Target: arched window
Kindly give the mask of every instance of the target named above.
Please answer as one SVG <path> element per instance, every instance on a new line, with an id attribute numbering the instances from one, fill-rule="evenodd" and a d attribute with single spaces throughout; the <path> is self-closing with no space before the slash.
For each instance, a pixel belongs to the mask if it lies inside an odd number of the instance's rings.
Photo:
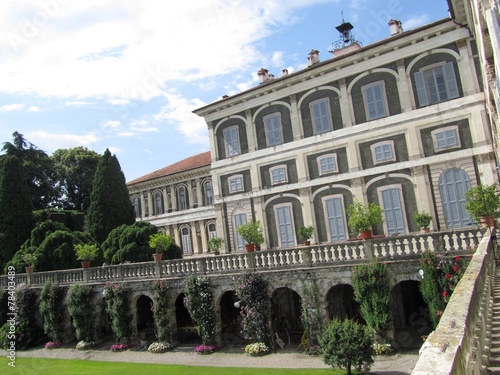
<path id="1" fill-rule="evenodd" d="M 186 187 L 184 186 L 180 186 L 178 189 L 178 209 L 181 210 L 186 210 L 187 208 L 187 194 Z"/>
<path id="2" fill-rule="evenodd" d="M 135 218 L 139 218 L 140 216 L 140 202 L 138 197 L 136 196 L 135 195 L 132 199 L 132 203 L 134 211 L 135 217 Z"/>
<path id="3" fill-rule="evenodd" d="M 215 223 L 210 223 L 208 226 L 208 235 L 209 239 L 216 237 L 217 237 L 216 227 Z"/>
<path id="4" fill-rule="evenodd" d="M 155 192 L 154 196 L 155 208 L 155 214 L 158 215 L 163 214 L 163 210 L 162 195 L 160 192 Z"/>
<path id="5" fill-rule="evenodd" d="M 188 227 L 184 227 L 181 229 L 181 233 L 182 243 L 183 253 L 189 255 L 192 253 L 191 248 L 191 244 L 190 231 Z"/>
<path id="6" fill-rule="evenodd" d="M 212 182 L 211 180 L 207 180 L 204 184 L 205 188 L 205 205 L 212 205 L 213 203 L 213 191 Z"/>

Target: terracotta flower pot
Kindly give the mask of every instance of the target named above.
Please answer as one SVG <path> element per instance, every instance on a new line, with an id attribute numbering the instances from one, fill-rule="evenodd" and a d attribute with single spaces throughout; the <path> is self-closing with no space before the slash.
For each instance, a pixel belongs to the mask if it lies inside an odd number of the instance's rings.
<path id="1" fill-rule="evenodd" d="M 249 243 L 245 244 L 245 251 L 248 252 L 253 252 L 255 249 L 255 245 L 253 243 L 247 244 Z"/>
<path id="2" fill-rule="evenodd" d="M 359 238 L 361 238 L 363 240 L 371 239 L 373 238 L 373 234 L 372 229 L 367 229 L 369 230 L 360 231 L 359 234 Z"/>
<path id="3" fill-rule="evenodd" d="M 90 263 L 92 262 L 89 261 L 83 261 L 81 262 L 82 268 L 86 269 L 90 267 Z"/>
<path id="4" fill-rule="evenodd" d="M 496 221 L 494 216 L 490 215 L 491 216 L 484 216 L 480 218 L 481 223 L 482 227 L 492 227 L 496 228 Z"/>
<path id="5" fill-rule="evenodd" d="M 430 233 L 430 228 L 426 227 L 427 228 L 421 228 L 421 233 Z"/>
<path id="6" fill-rule="evenodd" d="M 163 254 L 161 253 L 153 253 L 153 258 L 155 262 L 158 262 L 162 260 L 162 258 Z"/>
<path id="7" fill-rule="evenodd" d="M 33 267 L 31 266 L 26 266 L 25 269 L 26 273 L 33 273 Z"/>

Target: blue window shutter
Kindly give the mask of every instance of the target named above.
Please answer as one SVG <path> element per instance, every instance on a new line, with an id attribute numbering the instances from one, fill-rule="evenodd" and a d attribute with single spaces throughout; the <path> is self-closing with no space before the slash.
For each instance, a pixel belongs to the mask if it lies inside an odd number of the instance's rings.
<path id="1" fill-rule="evenodd" d="M 414 76 L 417 92 L 418 100 L 420 107 L 427 106 L 429 103 L 424 78 L 424 76 L 422 72 L 415 72 Z"/>
<path id="2" fill-rule="evenodd" d="M 331 198 L 326 200 L 326 211 L 329 229 L 330 229 L 330 241 L 339 241 L 346 240 L 346 234 L 344 222 L 344 213 L 341 202 L 341 198 Z"/>
<path id="3" fill-rule="evenodd" d="M 452 62 L 448 62 L 450 63 L 446 63 L 443 67 L 443 73 L 445 77 L 445 80 L 449 97 L 450 99 L 459 97 L 459 93 L 456 78 L 454 67 Z"/>

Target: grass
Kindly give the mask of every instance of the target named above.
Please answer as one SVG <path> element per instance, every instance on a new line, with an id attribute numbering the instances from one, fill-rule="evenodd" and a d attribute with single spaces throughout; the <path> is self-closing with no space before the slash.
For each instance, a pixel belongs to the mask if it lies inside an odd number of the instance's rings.
<path id="1" fill-rule="evenodd" d="M 257 372 L 260 375 L 311 375 L 311 369 L 265 369 L 245 368 L 219 367 L 192 366 L 115 362 L 90 361 L 82 360 L 69 360 L 34 358 L 16 358 L 16 367 L 13 368 L 7 365 L 8 361 L 5 357 L 0 365 L 2 369 L 1 373 L 5 375 L 15 374 L 24 375 L 28 374 L 45 375 L 63 374 L 78 375 L 96 374 L 117 375 L 134 375 L 139 374 L 158 375 L 162 374 L 175 375 L 253 375 Z M 345 370 L 319 369 L 314 369 L 314 375 L 341 375 L 345 374 Z"/>

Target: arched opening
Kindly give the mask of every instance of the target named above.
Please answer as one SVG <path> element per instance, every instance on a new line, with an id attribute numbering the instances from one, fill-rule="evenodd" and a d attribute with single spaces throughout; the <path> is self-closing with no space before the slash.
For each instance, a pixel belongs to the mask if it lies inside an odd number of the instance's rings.
<path id="1" fill-rule="evenodd" d="M 152 309 L 153 301 L 147 296 L 141 295 L 136 302 L 137 330 L 140 340 L 145 341 L 155 341 L 154 325 L 154 321 Z"/>
<path id="2" fill-rule="evenodd" d="M 228 291 L 223 294 L 220 303 L 221 334 L 223 343 L 228 346 L 235 346 L 244 344 L 244 339 L 242 335 L 242 328 L 241 323 L 242 319 L 239 308 L 235 307 L 235 303 L 238 299 L 234 291 Z"/>
<path id="3" fill-rule="evenodd" d="M 177 298 L 175 303 L 176 313 L 177 335 L 178 341 L 181 343 L 197 343 L 201 340 L 197 333 L 195 328 L 195 324 L 190 315 L 187 309 L 184 304 L 185 293 L 181 293 Z"/>
<path id="4" fill-rule="evenodd" d="M 298 293 L 291 289 L 286 287 L 279 288 L 274 291 L 271 298 L 273 331 L 277 333 L 280 338 L 288 345 L 299 344 L 303 333 L 303 328 L 300 316 L 301 316 L 301 298 Z"/>
<path id="5" fill-rule="evenodd" d="M 365 323 L 360 314 L 359 305 L 354 299 L 354 291 L 351 285 L 345 284 L 339 284 L 330 289 L 327 294 L 328 312 L 328 316 L 330 320 L 337 318 L 342 320 L 345 319 L 352 319 L 360 322 Z"/>
<path id="6" fill-rule="evenodd" d="M 420 347 L 422 343 L 422 336 L 427 335 L 432 331 L 432 325 L 429 314 L 427 305 L 423 299 L 422 295 L 419 289 L 419 281 L 407 280 L 399 283 L 394 286 L 391 292 L 392 296 L 392 314 L 394 329 L 395 339 L 402 348 L 411 348 Z"/>

